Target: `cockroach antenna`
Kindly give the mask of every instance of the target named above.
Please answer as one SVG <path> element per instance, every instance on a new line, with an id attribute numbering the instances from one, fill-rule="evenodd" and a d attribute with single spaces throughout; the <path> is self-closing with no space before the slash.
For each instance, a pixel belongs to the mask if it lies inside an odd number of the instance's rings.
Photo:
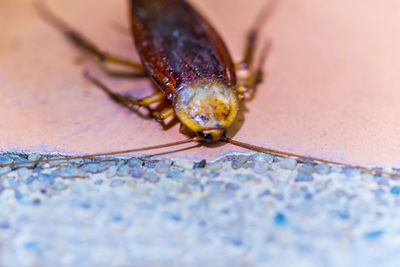
<path id="1" fill-rule="evenodd" d="M 0 167 L 9 167 L 28 164 L 32 164 L 52 162 L 59 161 L 79 159 L 93 158 L 100 157 L 115 155 L 125 154 L 144 151 L 152 150 L 170 147 L 189 143 L 199 140 L 195 137 L 184 140 L 163 144 L 145 147 L 141 148 L 124 150 L 109 152 L 92 154 L 80 156 L 70 156 L 57 158 L 43 159 L 36 160 L 30 161 L 14 162 L 12 163 L 0 164 Z"/>
<path id="2" fill-rule="evenodd" d="M 400 174 L 385 171 L 358 165 L 348 164 L 342 162 L 323 159 L 315 157 L 306 156 L 293 153 L 276 150 L 267 148 L 246 143 L 238 141 L 225 137 L 220 141 L 244 148 L 258 152 L 265 153 L 280 157 L 282 158 L 287 157 L 293 157 L 298 158 L 303 160 L 319 162 L 327 164 L 332 164 L 357 169 L 370 174 L 375 174 L 379 172 L 386 175 L 391 177 L 400 178 Z"/>
<path id="3" fill-rule="evenodd" d="M 282 158 L 291 157 L 297 158 L 303 160 L 323 163 L 328 164 L 339 165 L 345 167 L 354 168 L 373 175 L 379 173 L 395 178 L 400 178 L 400 174 L 362 166 L 358 165 L 348 164 L 342 162 L 307 156 L 283 151 L 271 149 L 246 143 L 245 142 L 237 141 L 227 137 L 224 137 L 219 141 L 254 151 L 268 154 Z M 10 167 L 29 164 L 34 164 L 70 160 L 78 159 L 97 158 L 107 156 L 118 155 L 164 148 L 176 146 L 194 142 L 204 143 L 206 142 L 197 136 L 189 139 L 168 143 L 140 148 L 93 154 L 79 156 L 71 156 L 56 158 L 34 160 L 32 161 L 25 161 L 2 164 L 0 164 L 0 167 Z"/>

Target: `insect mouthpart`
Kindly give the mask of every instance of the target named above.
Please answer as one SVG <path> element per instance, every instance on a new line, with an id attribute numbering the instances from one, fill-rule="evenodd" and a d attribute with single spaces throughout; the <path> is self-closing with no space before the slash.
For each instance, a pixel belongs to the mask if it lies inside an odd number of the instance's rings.
<path id="1" fill-rule="evenodd" d="M 211 129 L 209 130 L 199 131 L 195 133 L 204 141 L 209 142 L 217 141 L 220 140 L 225 137 L 226 133 L 226 130 L 224 129 Z"/>

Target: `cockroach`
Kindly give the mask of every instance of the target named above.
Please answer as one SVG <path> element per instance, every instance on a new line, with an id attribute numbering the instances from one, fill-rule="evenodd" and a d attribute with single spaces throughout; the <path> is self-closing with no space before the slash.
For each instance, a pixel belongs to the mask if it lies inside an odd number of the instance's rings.
<path id="1" fill-rule="evenodd" d="M 245 100 L 246 92 L 253 92 L 262 79 L 262 66 L 268 50 L 268 45 L 262 50 L 258 63 L 254 65 L 254 54 L 262 17 L 268 14 L 261 14 L 255 26 L 249 32 L 243 60 L 237 64 L 234 63 L 223 40 L 209 22 L 184 0 L 130 0 L 131 30 L 141 63 L 132 62 L 116 55 L 104 52 L 89 40 L 58 17 L 42 4 L 38 3 L 37 8 L 42 17 L 66 36 L 72 43 L 98 59 L 101 63 L 111 63 L 131 68 L 136 71 L 133 76 L 147 76 L 159 90 L 156 94 L 140 99 L 136 99 L 116 93 L 88 72 L 84 73 L 85 78 L 102 90 L 117 103 L 129 108 L 146 107 L 150 112 L 151 116 L 163 125 L 166 119 L 175 116 L 181 124 L 181 132 L 191 137 L 182 141 L 142 148 L 80 156 L 44 159 L 41 160 L 7 164 L 1 164 L 0 167 L 22 164 L 113 155 L 169 147 L 192 142 L 225 142 L 252 150 L 271 154 L 282 157 L 294 156 L 306 160 L 312 160 L 332 164 L 337 164 L 363 170 L 375 174 L 375 170 L 365 167 L 273 150 L 233 140 L 226 136 L 227 130 L 236 119 L 239 109 L 239 102 Z M 245 79 L 237 80 L 237 73 L 240 69 L 249 73 Z M 152 109 L 150 105 L 161 104 L 162 109 Z M 271 6 L 263 12 L 271 11 Z M 388 175 L 396 176 L 396 174 L 388 173 Z"/>

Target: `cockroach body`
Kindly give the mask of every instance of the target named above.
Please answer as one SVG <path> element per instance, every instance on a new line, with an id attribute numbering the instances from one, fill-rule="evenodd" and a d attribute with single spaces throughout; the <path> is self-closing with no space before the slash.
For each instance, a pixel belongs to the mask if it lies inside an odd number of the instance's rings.
<path id="1" fill-rule="evenodd" d="M 138 53 L 148 76 L 167 97 L 171 102 L 177 117 L 183 125 L 206 141 L 219 141 L 236 117 L 238 110 L 238 100 L 236 86 L 236 75 L 234 65 L 230 55 L 222 39 L 208 22 L 194 9 L 187 2 L 180 0 L 131 0 L 132 27 L 131 27 Z"/>

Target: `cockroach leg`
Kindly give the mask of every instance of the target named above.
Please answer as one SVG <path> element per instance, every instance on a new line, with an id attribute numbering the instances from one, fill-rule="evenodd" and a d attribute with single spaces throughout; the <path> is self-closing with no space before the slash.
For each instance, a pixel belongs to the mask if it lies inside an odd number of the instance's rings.
<path id="1" fill-rule="evenodd" d="M 105 52 L 103 52 L 99 50 L 94 50 L 90 51 L 88 47 L 88 51 L 98 58 L 101 62 L 105 63 L 109 62 L 110 63 L 121 65 L 133 68 L 143 73 L 145 73 L 144 68 L 141 63 L 131 61 L 116 55 Z M 98 48 L 94 47 L 92 47 L 96 49 Z"/>
<path id="2" fill-rule="evenodd" d="M 238 83 L 237 88 L 237 92 L 239 100 L 244 100 L 245 98 L 245 94 L 249 92 L 250 92 L 251 95 L 246 99 L 252 99 L 253 95 L 258 84 L 262 82 L 263 73 L 261 68 L 256 68 L 255 70 L 251 71 L 246 79 L 239 80 Z"/>
<path id="3" fill-rule="evenodd" d="M 99 59 L 103 63 L 112 63 L 129 67 L 133 68 L 139 71 L 144 73 L 144 68 L 141 63 L 133 62 L 129 60 L 124 58 L 101 50 L 93 43 L 84 36 L 75 30 L 69 25 L 53 13 L 40 1 L 35 5 L 38 12 L 47 22 L 56 28 L 64 34 L 73 44 Z"/>
<path id="4" fill-rule="evenodd" d="M 253 70 L 249 70 L 247 74 L 246 75 L 247 77 L 239 79 L 238 83 L 236 88 L 239 100 L 241 101 L 245 99 L 245 94 L 249 92 L 254 93 L 255 89 L 260 82 L 261 84 L 263 74 L 261 65 L 257 67 L 257 68 Z M 253 97 L 251 96 L 248 98 L 250 99 Z"/>
<path id="5" fill-rule="evenodd" d="M 239 100 L 244 100 L 245 94 L 251 89 L 256 87 L 257 83 L 255 78 L 262 75 L 261 71 L 257 69 L 254 71 L 252 68 L 254 55 L 258 33 L 259 28 L 255 27 L 248 34 L 246 44 L 242 61 L 235 63 L 235 67 L 237 72 L 239 76 L 239 80 L 237 86 L 237 92 Z M 242 74 L 245 75 L 245 78 L 240 77 Z"/>
<path id="6" fill-rule="evenodd" d="M 163 121 L 170 117 L 175 115 L 175 114 L 174 110 L 172 106 L 171 106 L 164 109 L 161 112 L 155 111 L 154 110 L 152 114 L 155 119 L 159 121 Z"/>
<path id="7" fill-rule="evenodd" d="M 249 31 L 247 35 L 245 48 L 244 53 L 244 55 L 242 61 L 235 63 L 235 66 L 237 70 L 246 70 L 248 71 L 252 69 L 253 59 L 254 61 L 254 55 L 256 50 L 256 46 L 260 29 L 261 29 L 261 25 L 257 25 L 257 26 L 253 28 Z"/>
<path id="8" fill-rule="evenodd" d="M 160 124 L 164 130 L 168 130 L 169 129 L 177 123 L 178 121 L 177 117 L 175 115 L 174 111 L 172 107 L 162 110 L 161 112 L 157 111 L 153 111 L 152 113 L 153 119 L 154 117 L 156 121 L 160 123 Z M 170 117 L 174 117 L 169 122 L 165 121 Z"/>
<path id="9" fill-rule="evenodd" d="M 246 76 L 247 75 L 248 76 L 243 79 L 239 79 L 237 87 L 237 91 L 239 99 L 239 100 L 243 100 L 245 97 L 245 93 L 250 92 L 251 94 L 252 95 L 248 98 L 250 99 L 254 96 L 255 90 L 258 84 L 262 82 L 263 74 L 263 66 L 266 60 L 268 54 L 271 48 L 271 42 L 267 41 L 260 54 L 259 59 L 255 68 L 245 69 L 247 72 Z M 251 66 L 253 60 L 251 60 L 251 62 L 247 64 L 249 65 L 247 66 Z"/>
<path id="10" fill-rule="evenodd" d="M 165 95 L 160 91 L 158 91 L 152 95 L 149 96 L 141 99 L 139 100 L 142 104 L 142 106 L 150 106 L 150 105 L 155 103 L 160 102 L 165 99 Z"/>
<path id="11" fill-rule="evenodd" d="M 148 111 L 151 116 L 159 122 L 164 129 L 168 129 L 172 126 L 177 122 L 176 117 L 168 123 L 165 123 L 165 120 L 175 114 L 172 106 L 168 102 L 168 107 L 162 108 L 161 111 L 157 110 L 153 110 L 150 106 L 156 103 L 162 103 L 166 98 L 164 94 L 159 91 L 147 97 L 140 99 L 136 99 L 129 96 L 125 96 L 114 92 L 107 86 L 95 77 L 91 76 L 89 72 L 85 72 L 84 76 L 97 87 L 101 89 L 110 97 L 119 104 L 120 104 L 137 113 L 137 107 L 145 107 Z"/>
<path id="12" fill-rule="evenodd" d="M 168 130 L 172 127 L 177 123 L 179 122 L 179 121 L 176 116 L 174 116 L 171 121 L 167 122 L 164 120 L 160 120 L 156 119 L 159 123 L 162 126 L 163 130 Z"/>
<path id="13" fill-rule="evenodd" d="M 252 28 L 248 33 L 245 47 L 244 54 L 242 61 L 235 63 L 235 67 L 237 72 L 239 76 L 244 72 L 245 78 L 238 81 L 237 91 L 239 99 L 243 101 L 245 93 L 251 91 L 252 96 L 251 94 L 250 98 L 252 98 L 254 94 L 256 86 L 260 83 L 263 75 L 262 71 L 263 65 L 265 61 L 272 44 L 269 40 L 262 50 L 260 55 L 258 64 L 255 68 L 253 67 L 254 61 L 254 57 L 257 45 L 259 33 L 266 21 L 271 16 L 275 9 L 278 1 L 270 1 L 263 9 Z"/>
<path id="14" fill-rule="evenodd" d="M 235 64 L 236 70 L 251 70 L 257 43 L 259 35 L 259 33 L 262 29 L 267 21 L 272 15 L 277 7 L 279 1 L 270 0 L 262 9 L 255 21 L 250 31 L 248 32 L 246 44 L 243 58 L 241 62 Z M 270 47 L 270 43 L 268 43 L 268 48 Z"/>
<path id="15" fill-rule="evenodd" d="M 105 66 L 106 65 L 101 65 L 103 66 L 102 69 L 108 76 L 115 78 L 129 78 L 133 79 L 140 78 L 146 78 L 147 76 L 147 75 L 144 71 L 136 72 L 122 71 L 118 71 L 112 70 Z"/>
<path id="16" fill-rule="evenodd" d="M 169 129 L 177 123 L 178 121 L 177 117 L 175 116 L 175 112 L 172 106 L 171 107 L 171 102 L 164 98 L 164 100 L 159 102 L 159 104 L 154 109 L 149 106 L 146 107 L 153 118 L 161 125 L 164 130 L 168 130 Z M 171 121 L 169 119 L 172 117 Z"/>
<path id="17" fill-rule="evenodd" d="M 136 99 L 129 96 L 125 96 L 118 93 L 113 92 L 111 89 L 99 80 L 91 75 L 89 72 L 84 72 L 84 76 L 97 87 L 101 89 L 110 97 L 115 101 L 120 104 L 130 109 L 134 108 L 136 106 L 147 107 L 154 103 L 159 102 L 165 98 L 164 94 L 160 92 L 158 92 L 151 96 L 140 99 Z"/>
<path id="18" fill-rule="evenodd" d="M 247 70 L 251 69 L 252 64 L 254 56 L 255 51 L 258 32 L 258 30 L 257 29 L 253 29 L 248 33 L 244 56 L 243 60 L 239 63 L 236 64 L 237 68 L 243 70 Z"/>

